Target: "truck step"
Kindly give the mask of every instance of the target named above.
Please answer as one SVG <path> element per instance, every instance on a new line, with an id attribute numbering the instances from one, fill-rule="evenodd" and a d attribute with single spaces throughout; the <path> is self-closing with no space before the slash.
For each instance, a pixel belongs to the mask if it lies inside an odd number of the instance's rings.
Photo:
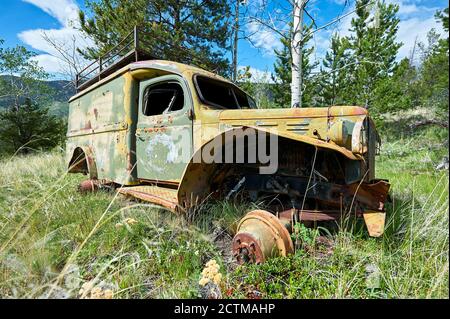
<path id="1" fill-rule="evenodd" d="M 124 195 L 129 196 L 158 205 L 162 206 L 174 212 L 176 211 L 178 204 L 177 190 L 173 189 L 165 188 L 157 186 L 134 186 L 132 187 L 125 187 L 119 189 L 119 193 Z"/>

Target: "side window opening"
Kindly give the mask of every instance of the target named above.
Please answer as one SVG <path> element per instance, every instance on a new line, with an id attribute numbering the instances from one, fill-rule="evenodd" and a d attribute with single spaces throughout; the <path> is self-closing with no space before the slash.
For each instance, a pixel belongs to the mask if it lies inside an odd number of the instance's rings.
<path id="1" fill-rule="evenodd" d="M 145 89 L 143 97 L 143 115 L 150 116 L 164 114 L 182 109 L 184 105 L 184 95 L 183 90 L 179 83 L 175 82 L 166 82 L 149 86 Z"/>
<path id="2" fill-rule="evenodd" d="M 214 108 L 223 109 L 241 109 L 256 108 L 256 104 L 253 99 L 240 89 L 234 85 L 223 81 L 204 76 L 196 75 L 194 77 L 194 81 L 196 85 L 196 89 L 202 102 Z"/>

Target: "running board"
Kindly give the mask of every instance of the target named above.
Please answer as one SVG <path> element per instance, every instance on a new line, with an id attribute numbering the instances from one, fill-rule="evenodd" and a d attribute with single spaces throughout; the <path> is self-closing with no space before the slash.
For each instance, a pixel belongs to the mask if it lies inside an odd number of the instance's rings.
<path id="1" fill-rule="evenodd" d="M 120 188 L 118 192 L 121 194 L 132 197 L 164 207 L 174 212 L 178 211 L 177 210 L 178 204 L 178 199 L 177 195 L 178 191 L 176 189 L 172 189 L 155 186 L 135 186 L 131 187 L 126 187 Z"/>

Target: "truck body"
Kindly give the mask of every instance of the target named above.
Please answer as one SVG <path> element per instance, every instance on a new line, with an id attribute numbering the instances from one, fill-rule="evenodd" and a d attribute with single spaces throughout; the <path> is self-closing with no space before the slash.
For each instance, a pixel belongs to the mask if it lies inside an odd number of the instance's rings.
<path id="1" fill-rule="evenodd" d="M 209 198 L 232 199 L 237 197 L 265 204 L 265 211 L 253 212 L 239 224 L 233 246 L 233 251 L 238 261 L 262 262 L 271 256 L 288 254 L 293 248 L 288 235 L 294 222 L 338 220 L 344 216 L 353 215 L 363 217 L 371 236 L 380 236 L 383 231 L 385 215 L 384 206 L 389 188 L 388 181 L 375 179 L 375 156 L 380 140 L 374 125 L 365 108 L 353 106 L 336 106 L 313 108 L 258 109 L 253 99 L 231 82 L 215 74 L 193 66 L 165 60 L 149 60 L 129 63 L 77 93 L 70 101 L 66 151 L 69 172 L 87 174 L 94 185 L 114 184 L 121 193 L 163 206 L 174 212 L 184 213 Z M 277 168 L 267 175 L 257 170 L 264 166 L 260 161 L 251 160 L 251 150 L 255 151 L 267 146 L 271 137 L 276 138 Z M 214 150 L 214 156 L 227 149 L 234 150 L 237 155 L 236 141 L 241 141 L 247 155 L 239 159 L 234 155 L 232 162 L 207 161 L 201 156 L 213 149 L 211 141 L 220 141 L 220 147 Z M 265 138 L 251 140 L 250 133 L 258 133 Z"/>

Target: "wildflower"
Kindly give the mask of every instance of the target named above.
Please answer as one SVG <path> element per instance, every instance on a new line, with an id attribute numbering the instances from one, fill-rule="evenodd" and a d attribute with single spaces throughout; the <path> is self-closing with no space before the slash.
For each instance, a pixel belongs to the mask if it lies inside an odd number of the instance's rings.
<path id="1" fill-rule="evenodd" d="M 210 282 L 212 282 L 217 285 L 219 285 L 221 281 L 222 277 L 222 275 L 219 271 L 220 267 L 215 260 L 211 260 L 206 263 L 205 267 L 202 271 L 202 277 L 199 282 L 200 285 L 203 286 Z"/>
<path id="2" fill-rule="evenodd" d="M 205 286 L 209 281 L 210 283 L 210 279 L 206 277 L 202 277 L 199 282 L 200 287 L 201 286 Z"/>
<path id="3" fill-rule="evenodd" d="M 84 283 L 79 291 L 80 298 L 87 299 L 112 299 L 114 294 L 112 289 L 108 288 L 105 287 L 103 282 L 101 282 L 99 286 L 94 286 L 94 281 L 90 281 Z"/>
<path id="4" fill-rule="evenodd" d="M 93 287 L 93 282 L 91 281 L 87 282 L 85 282 L 82 286 L 79 291 L 79 295 L 82 297 L 86 296 L 90 291 Z"/>
<path id="5" fill-rule="evenodd" d="M 104 300 L 105 299 L 112 299 L 113 295 L 113 291 L 110 289 L 106 289 L 103 293 Z"/>
<path id="6" fill-rule="evenodd" d="M 222 274 L 221 273 L 217 273 L 214 277 L 213 280 L 216 285 L 219 285 L 221 281 L 222 277 Z"/>
<path id="7" fill-rule="evenodd" d="M 101 288 L 99 287 L 94 287 L 93 289 L 92 287 L 90 299 L 103 299 L 103 292 Z"/>
<path id="8" fill-rule="evenodd" d="M 211 260 L 206 263 L 206 267 L 210 267 L 214 265 L 218 265 L 217 264 L 216 260 L 213 259 Z"/>

